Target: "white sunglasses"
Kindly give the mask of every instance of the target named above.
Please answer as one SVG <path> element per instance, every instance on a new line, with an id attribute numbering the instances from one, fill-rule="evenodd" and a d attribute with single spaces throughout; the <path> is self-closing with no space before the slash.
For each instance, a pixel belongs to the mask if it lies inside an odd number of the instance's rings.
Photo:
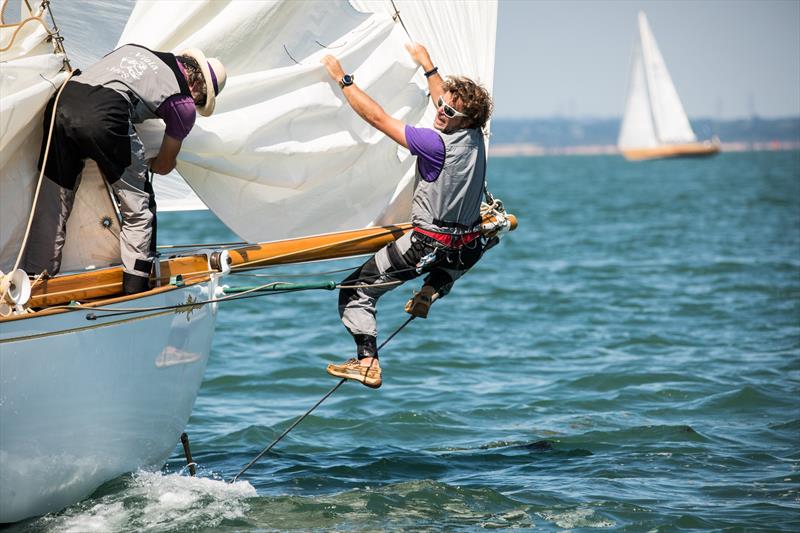
<path id="1" fill-rule="evenodd" d="M 444 113 L 448 118 L 452 118 L 459 117 L 470 118 L 465 113 L 460 112 L 451 106 L 445 103 L 443 96 L 439 96 L 437 103 L 437 108 L 443 108 Z"/>

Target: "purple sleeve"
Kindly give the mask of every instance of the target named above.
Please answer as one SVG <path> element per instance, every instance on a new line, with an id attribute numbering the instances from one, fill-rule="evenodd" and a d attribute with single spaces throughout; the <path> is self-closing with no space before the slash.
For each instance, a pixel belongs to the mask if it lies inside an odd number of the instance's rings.
<path id="1" fill-rule="evenodd" d="M 194 125 L 196 118 L 196 108 L 194 102 L 191 97 L 182 95 L 173 95 L 163 102 L 156 111 L 157 115 L 164 120 L 166 127 L 165 133 L 171 137 L 182 141 L 189 133 Z"/>
<path id="2" fill-rule="evenodd" d="M 443 167 L 445 158 L 445 148 L 444 143 L 440 135 L 434 130 L 427 128 L 418 128 L 406 125 L 405 130 L 406 141 L 411 154 L 418 157 L 417 163 L 420 174 L 425 181 L 431 182 L 436 181 Z"/>

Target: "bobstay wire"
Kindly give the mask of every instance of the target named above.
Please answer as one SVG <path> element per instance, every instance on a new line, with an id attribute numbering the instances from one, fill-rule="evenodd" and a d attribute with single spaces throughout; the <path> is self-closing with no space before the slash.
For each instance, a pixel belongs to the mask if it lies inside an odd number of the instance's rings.
<path id="1" fill-rule="evenodd" d="M 341 386 L 347 381 L 347 378 L 342 378 L 339 382 L 324 395 L 309 409 L 293 423 L 277 438 L 269 445 L 262 450 L 256 457 L 243 467 L 241 471 L 233 477 L 230 483 L 234 483 L 262 457 L 267 453 L 293 429 L 298 425 Z M 402 324 L 384 341 L 379 345 L 376 351 L 377 353 L 403 329 L 417 316 L 413 315 Z"/>

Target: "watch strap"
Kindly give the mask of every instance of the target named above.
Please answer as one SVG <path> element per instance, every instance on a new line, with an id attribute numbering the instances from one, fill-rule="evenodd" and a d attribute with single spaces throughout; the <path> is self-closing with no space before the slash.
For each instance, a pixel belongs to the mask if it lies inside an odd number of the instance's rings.
<path id="1" fill-rule="evenodd" d="M 425 77 L 428 78 L 432 76 L 437 73 L 438 73 L 438 67 L 436 66 L 434 66 L 431 70 L 424 72 Z"/>

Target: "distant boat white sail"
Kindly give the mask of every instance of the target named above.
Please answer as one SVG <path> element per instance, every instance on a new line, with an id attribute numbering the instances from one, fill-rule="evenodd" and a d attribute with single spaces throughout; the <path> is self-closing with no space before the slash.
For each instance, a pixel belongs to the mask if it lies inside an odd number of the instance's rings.
<path id="1" fill-rule="evenodd" d="M 644 13 L 640 12 L 638 16 L 639 38 L 634 46 L 628 92 L 624 116 L 618 140 L 619 150 L 630 159 L 642 159 L 694 155 L 707 155 L 718 151 L 718 145 L 710 143 L 698 143 L 680 99 Z"/>

